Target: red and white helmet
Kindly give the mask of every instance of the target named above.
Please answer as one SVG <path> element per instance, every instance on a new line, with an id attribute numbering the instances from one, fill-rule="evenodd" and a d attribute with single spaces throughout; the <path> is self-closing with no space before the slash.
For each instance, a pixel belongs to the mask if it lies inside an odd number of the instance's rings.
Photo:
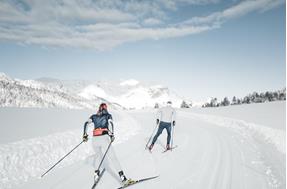
<path id="1" fill-rule="evenodd" d="M 99 107 L 99 110 L 100 112 L 104 110 L 107 110 L 107 104 L 105 103 L 101 103 Z"/>

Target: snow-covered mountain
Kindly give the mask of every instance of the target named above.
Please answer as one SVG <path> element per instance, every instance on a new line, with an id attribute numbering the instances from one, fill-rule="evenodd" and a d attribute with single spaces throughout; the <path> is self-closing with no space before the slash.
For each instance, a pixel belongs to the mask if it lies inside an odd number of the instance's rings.
<path id="1" fill-rule="evenodd" d="M 94 109 L 101 102 L 106 102 L 110 104 L 115 108 L 136 109 L 140 109 L 150 107 L 154 107 L 156 103 L 160 106 L 165 104 L 168 100 L 172 101 L 175 107 L 179 107 L 184 99 L 179 96 L 167 87 L 159 85 L 150 85 L 142 83 L 134 79 L 131 79 L 118 82 L 109 81 L 90 81 L 68 80 L 61 80 L 50 78 L 42 78 L 35 80 L 25 80 L 13 79 L 2 73 L 0 76 L 0 106 L 3 107 L 9 106 L 18 107 L 55 107 L 77 109 L 87 108 L 88 109 Z"/>
<path id="2" fill-rule="evenodd" d="M 80 95 L 75 95 L 64 88 L 57 85 L 48 85 L 42 82 L 33 80 L 25 80 L 13 79 L 2 73 L 0 75 L 0 107 L 35 107 L 42 108 L 44 107 L 48 108 L 53 107 L 61 108 L 78 109 L 92 109 L 96 108 L 99 103 L 106 100 L 99 98 L 95 98 L 92 100 L 88 100 L 79 96 Z M 111 105 L 118 108 L 118 105 Z"/>
<path id="3" fill-rule="evenodd" d="M 173 92 L 166 87 L 159 85 L 148 86 L 140 83 L 141 82 L 133 82 L 133 84 L 126 84 L 129 82 L 124 81 L 119 84 L 115 85 L 108 84 L 104 82 L 100 82 L 95 85 L 89 85 L 83 88 L 79 94 L 81 96 L 88 99 L 92 99 L 95 97 L 101 97 L 111 102 L 115 102 L 126 108 L 131 109 L 139 109 L 147 107 L 154 107 L 155 104 L 164 105 L 168 100 L 172 101 L 175 107 L 179 107 L 183 100 L 182 98 L 178 96 L 175 92 Z M 137 80 L 132 80 L 135 81 Z"/>
<path id="4" fill-rule="evenodd" d="M 175 107 L 179 107 L 184 99 L 171 90 L 167 87 L 159 85 L 152 85 L 143 83 L 134 79 L 123 80 L 119 82 L 111 81 L 83 81 L 63 80 L 49 79 L 48 78 L 36 80 L 42 82 L 49 86 L 57 86 L 57 88 L 64 88 L 70 92 L 68 93 L 72 93 L 88 100 L 93 100 L 99 97 L 108 101 L 112 103 L 117 104 L 127 109 L 140 109 L 148 107 L 154 107 L 156 103 L 160 106 L 165 104 L 168 100 L 172 101 Z"/>

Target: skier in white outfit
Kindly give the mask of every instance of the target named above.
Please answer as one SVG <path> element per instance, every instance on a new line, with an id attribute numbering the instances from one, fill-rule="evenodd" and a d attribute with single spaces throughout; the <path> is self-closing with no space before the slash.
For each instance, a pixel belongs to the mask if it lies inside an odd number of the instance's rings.
<path id="1" fill-rule="evenodd" d="M 174 127 L 175 125 L 176 112 L 174 108 L 172 108 L 172 102 L 170 101 L 168 101 L 166 106 L 160 109 L 159 109 L 157 117 L 157 124 L 159 124 L 159 126 L 157 132 L 152 141 L 151 145 L 149 146 L 149 150 L 153 150 L 152 149 L 157 139 L 161 134 L 164 129 L 166 129 L 167 133 L 167 141 L 166 150 L 170 150 L 171 148 L 170 144 L 171 136 L 171 129 L 172 124 Z"/>
<path id="2" fill-rule="evenodd" d="M 97 170 L 101 160 L 103 157 L 106 150 L 109 145 L 109 143 L 114 141 L 114 130 L 113 126 L 112 115 L 108 113 L 107 109 L 107 105 L 104 103 L 102 103 L 99 108 L 97 114 L 94 114 L 90 116 L 89 120 L 85 123 L 84 128 L 83 140 L 86 142 L 88 139 L 87 129 L 88 125 L 92 123 L 94 124 L 93 137 L 93 142 L 92 140 L 93 147 L 95 154 L 95 159 L 94 163 L 95 171 L 95 177 L 98 177 L 100 173 L 100 170 Z M 103 162 L 103 165 L 106 170 L 114 177 L 118 180 L 120 180 L 124 185 L 127 180 L 127 179 L 122 170 L 119 162 L 112 146 L 110 146 L 110 148 Z M 115 173 L 118 172 L 118 175 Z"/>

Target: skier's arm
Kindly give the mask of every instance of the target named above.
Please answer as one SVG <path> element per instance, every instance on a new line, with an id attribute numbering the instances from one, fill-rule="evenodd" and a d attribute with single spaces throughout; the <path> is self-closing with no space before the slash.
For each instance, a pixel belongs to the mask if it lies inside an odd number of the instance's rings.
<path id="1" fill-rule="evenodd" d="M 114 126 L 113 122 L 112 115 L 109 115 L 108 118 L 108 127 L 109 133 L 108 133 L 111 138 L 112 143 L 113 142 L 115 138 L 114 135 Z"/>
<path id="2" fill-rule="evenodd" d="M 83 140 L 86 142 L 88 140 L 87 127 L 88 127 L 91 122 L 92 124 L 92 120 L 90 117 L 89 120 L 85 122 L 84 127 L 83 136 Z"/>
<path id="3" fill-rule="evenodd" d="M 111 119 L 108 120 L 109 124 L 109 135 L 111 139 L 111 143 L 112 142 L 115 140 L 114 133 L 114 129 L 113 120 Z"/>
<path id="4" fill-rule="evenodd" d="M 111 119 L 108 120 L 109 124 L 109 130 L 113 135 L 114 131 L 114 127 L 113 120 Z"/>

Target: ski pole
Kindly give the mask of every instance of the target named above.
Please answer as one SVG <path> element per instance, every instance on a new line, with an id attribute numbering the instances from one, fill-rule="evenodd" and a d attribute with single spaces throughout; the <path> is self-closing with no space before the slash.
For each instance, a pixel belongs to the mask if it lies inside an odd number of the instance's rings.
<path id="1" fill-rule="evenodd" d="M 175 109 L 172 114 L 172 118 L 171 121 L 172 119 L 171 126 L 171 130 L 172 128 L 171 133 L 172 131 L 171 136 L 172 134 L 171 139 L 171 151 L 173 149 L 173 145 L 174 131 L 175 123 L 174 125 L 175 121 L 175 113 L 176 115 Z"/>
<path id="2" fill-rule="evenodd" d="M 50 168 L 43 174 L 41 175 L 41 179 L 43 177 L 51 170 L 64 159 L 77 148 L 85 141 L 81 141 L 81 143 L 80 143 L 76 146 L 69 152 L 64 156 Z"/>
<path id="3" fill-rule="evenodd" d="M 172 126 L 172 131 L 171 129 L 172 134 L 171 141 L 171 151 L 173 149 L 173 145 L 174 131 L 174 126 Z"/>
<path id="4" fill-rule="evenodd" d="M 159 124 L 160 123 L 157 123 L 153 130 L 153 131 L 147 143 L 146 144 L 146 150 L 148 147 L 148 145 L 150 142 L 156 129 Z"/>
<path id="5" fill-rule="evenodd" d="M 108 146 L 104 154 L 104 156 L 103 156 L 101 161 L 99 165 L 97 170 L 99 170 L 108 152 L 111 146 L 112 142 L 113 141 L 111 141 Z"/>

